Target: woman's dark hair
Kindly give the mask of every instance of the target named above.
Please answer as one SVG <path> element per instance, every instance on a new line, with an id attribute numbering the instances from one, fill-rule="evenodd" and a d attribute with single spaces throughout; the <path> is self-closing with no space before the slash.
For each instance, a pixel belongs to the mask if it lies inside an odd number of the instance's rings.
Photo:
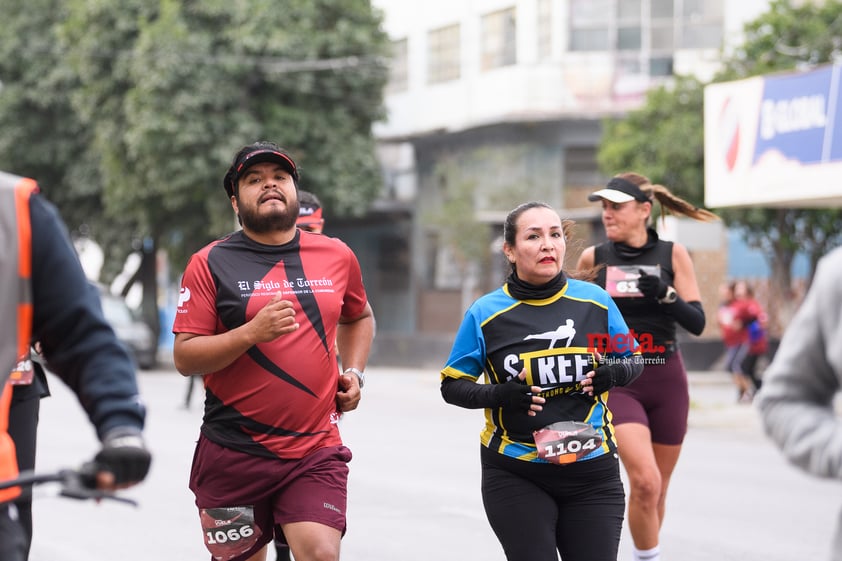
<path id="1" fill-rule="evenodd" d="M 503 226 L 503 236 L 504 242 L 510 246 L 514 246 L 516 243 L 517 224 L 520 217 L 526 211 L 536 208 L 546 208 L 555 212 L 555 209 L 550 205 L 544 202 L 538 201 L 531 201 L 519 205 L 509 212 Z M 587 270 L 564 270 L 568 277 L 589 281 L 595 279 L 597 271 L 603 266 L 598 266 Z M 573 231 L 575 227 L 575 221 L 567 219 L 562 219 L 562 231 L 569 250 L 573 237 Z M 516 273 L 516 267 L 514 263 L 510 263 L 510 269 L 512 273 Z"/>
<path id="2" fill-rule="evenodd" d="M 528 210 L 535 208 L 545 208 L 554 210 L 549 204 L 537 201 L 531 201 L 518 206 L 509 212 L 504 223 L 503 232 L 503 238 L 505 242 L 511 246 L 515 245 L 517 226 L 517 221 L 522 214 Z"/>
<path id="3" fill-rule="evenodd" d="M 672 214 L 686 216 L 694 219 L 700 221 L 710 222 L 719 220 L 719 217 L 706 209 L 700 208 L 675 195 L 665 186 L 658 184 L 653 184 L 648 177 L 634 172 L 625 172 L 617 175 L 615 177 L 621 178 L 636 185 L 651 199 L 657 200 L 660 204 L 661 216 L 663 218 L 665 210 Z"/>

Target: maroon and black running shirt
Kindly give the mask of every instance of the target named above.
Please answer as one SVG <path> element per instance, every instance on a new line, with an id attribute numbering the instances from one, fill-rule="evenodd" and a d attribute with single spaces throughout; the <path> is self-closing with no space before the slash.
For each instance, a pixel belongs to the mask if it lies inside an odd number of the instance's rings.
<path id="1" fill-rule="evenodd" d="M 339 417 L 335 401 L 339 375 L 335 351 L 336 327 L 340 317 L 358 317 L 364 310 L 367 300 L 358 261 L 351 249 L 338 239 L 299 231 L 291 242 L 280 247 L 257 243 L 238 231 L 205 247 L 191 257 L 184 273 L 173 332 L 209 335 L 223 333 L 246 323 L 279 292 L 294 304 L 300 329 L 269 342 L 255 345 L 227 368 L 204 375 L 206 398 L 202 430 L 206 437 L 220 445 L 260 456 L 288 458 L 300 458 L 319 448 L 342 444 L 337 425 Z"/>

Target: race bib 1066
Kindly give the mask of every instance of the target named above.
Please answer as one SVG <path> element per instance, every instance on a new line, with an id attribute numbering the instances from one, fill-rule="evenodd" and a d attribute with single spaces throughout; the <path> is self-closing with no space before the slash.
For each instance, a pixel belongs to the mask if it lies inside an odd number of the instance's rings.
<path id="1" fill-rule="evenodd" d="M 204 536 L 205 545 L 215 560 L 226 561 L 242 555 L 253 548 L 262 534 L 260 528 L 255 525 L 253 507 L 248 505 L 238 507 L 230 507 L 201 509 L 200 515 Z"/>

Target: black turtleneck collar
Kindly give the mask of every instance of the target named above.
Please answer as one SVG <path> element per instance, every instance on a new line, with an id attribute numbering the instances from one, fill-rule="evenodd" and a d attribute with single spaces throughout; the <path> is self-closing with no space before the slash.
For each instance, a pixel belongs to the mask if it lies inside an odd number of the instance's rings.
<path id="1" fill-rule="evenodd" d="M 540 300 L 549 298 L 555 295 L 564 288 L 567 282 L 567 278 L 562 270 L 558 275 L 543 285 L 535 285 L 525 282 L 517 276 L 516 272 L 512 272 L 506 280 L 507 288 L 510 295 L 520 300 Z"/>
<path id="2" fill-rule="evenodd" d="M 659 237 L 656 231 L 652 228 L 647 228 L 647 241 L 642 247 L 633 247 L 621 242 L 610 242 L 613 246 L 617 255 L 624 259 L 633 259 L 638 257 L 655 246 L 659 242 Z"/>

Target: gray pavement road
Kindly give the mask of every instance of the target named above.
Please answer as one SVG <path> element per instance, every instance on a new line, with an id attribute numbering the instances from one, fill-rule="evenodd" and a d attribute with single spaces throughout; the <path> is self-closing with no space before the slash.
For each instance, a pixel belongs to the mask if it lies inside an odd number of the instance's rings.
<path id="1" fill-rule="evenodd" d="M 343 561 L 504 561 L 504 556 L 484 517 L 479 490 L 478 436 L 483 421 L 481 412 L 448 406 L 439 397 L 437 372 L 411 369 L 370 368 L 362 406 L 342 419 L 342 435 L 354 454 L 349 485 L 349 525 L 342 552 Z M 734 391 L 723 374 L 694 372 L 691 376 L 691 427 L 673 481 L 662 538 L 663 559 L 674 561 L 728 560 L 751 561 L 825 560 L 842 497 L 842 485 L 812 478 L 787 465 L 773 445 L 763 436 L 753 407 L 735 404 Z M 47 485 L 36 492 L 33 561 L 163 560 L 180 561 L 207 559 L 187 477 L 201 416 L 199 395 L 189 411 L 181 407 L 187 381 L 172 370 L 142 372 L 140 376 L 141 390 L 149 409 L 147 438 L 155 456 L 149 480 L 124 494 L 141 502 L 138 508 L 110 502 L 80 502 L 55 496 L 55 489 Z M 39 472 L 74 465 L 92 456 L 97 448 L 94 434 L 72 395 L 53 377 L 53 396 L 43 401 L 38 455 Z M 624 529 L 619 560 L 631 560 L 629 533 Z"/>

